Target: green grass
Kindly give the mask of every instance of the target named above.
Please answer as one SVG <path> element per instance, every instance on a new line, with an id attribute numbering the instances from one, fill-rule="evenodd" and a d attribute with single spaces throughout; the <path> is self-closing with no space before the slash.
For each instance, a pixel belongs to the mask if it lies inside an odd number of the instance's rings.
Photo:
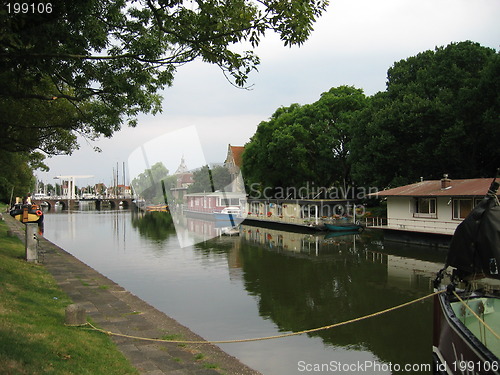
<path id="1" fill-rule="evenodd" d="M 138 372 L 118 350 L 110 338 L 97 332 L 63 325 L 66 306 L 73 302 L 61 291 L 52 277 L 43 266 L 28 263 L 23 260 L 24 246 L 18 238 L 7 236 L 7 225 L 0 221 L 0 374 L 76 374 L 80 375 L 113 374 L 119 375 L 128 374 L 138 374 Z"/>

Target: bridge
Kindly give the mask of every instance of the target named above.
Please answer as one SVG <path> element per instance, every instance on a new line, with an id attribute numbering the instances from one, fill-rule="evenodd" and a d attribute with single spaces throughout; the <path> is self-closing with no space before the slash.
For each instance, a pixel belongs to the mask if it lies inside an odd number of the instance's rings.
<path id="1" fill-rule="evenodd" d="M 48 197 L 49 198 L 36 199 L 32 199 L 32 203 L 42 206 L 48 206 L 49 210 L 53 210 L 56 206 L 61 206 L 63 210 L 80 207 L 82 202 L 87 202 L 95 204 L 97 210 L 108 207 L 114 209 L 120 207 L 129 208 L 135 205 L 132 198 L 100 198 L 78 199 L 74 198 L 70 199 L 63 197 L 59 198 L 55 197 L 54 198 Z"/>

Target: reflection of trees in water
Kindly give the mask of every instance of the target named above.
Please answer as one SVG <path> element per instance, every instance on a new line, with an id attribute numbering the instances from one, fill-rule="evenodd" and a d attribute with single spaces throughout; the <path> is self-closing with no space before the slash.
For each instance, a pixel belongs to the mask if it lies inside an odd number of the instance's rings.
<path id="1" fill-rule="evenodd" d="M 214 254 L 216 255 L 227 254 L 234 248 L 235 244 L 235 239 L 231 237 L 223 238 L 225 237 L 216 237 L 218 238 L 213 238 L 206 241 L 197 243 L 194 245 L 194 249 L 201 251 L 202 254 L 207 257 Z"/>
<path id="2" fill-rule="evenodd" d="M 132 214 L 132 226 L 139 230 L 140 235 L 149 239 L 160 242 L 164 241 L 171 235 L 175 233 L 175 229 L 171 214 L 168 212 L 148 212 L 144 213 Z"/>
<path id="3" fill-rule="evenodd" d="M 273 321 L 281 331 L 299 331 L 345 321 L 386 309 L 424 295 L 430 290 L 401 289 L 388 285 L 387 261 L 374 262 L 365 256 L 366 249 L 331 252 L 319 257 L 296 256 L 292 253 L 270 251 L 244 240 L 241 247 L 241 254 L 245 287 L 249 293 L 258 297 L 260 315 Z M 427 301 L 379 317 L 333 329 L 316 332 L 309 335 L 321 337 L 325 343 L 355 349 L 367 349 L 384 361 L 395 363 L 430 363 L 432 320 L 431 303 Z"/>

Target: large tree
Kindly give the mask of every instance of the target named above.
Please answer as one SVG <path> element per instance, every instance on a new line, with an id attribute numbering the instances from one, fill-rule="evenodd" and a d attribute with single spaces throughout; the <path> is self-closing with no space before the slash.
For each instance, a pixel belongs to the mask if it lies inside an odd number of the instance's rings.
<path id="1" fill-rule="evenodd" d="M 53 0 L 49 2 L 24 2 L 29 6 L 24 9 L 24 3 L 4 3 L 0 9 L 0 120 L 0 149 L 12 151 L 41 149 L 48 154 L 70 153 L 77 147 L 76 136 L 80 134 L 92 139 L 101 136 L 109 137 L 125 123 L 134 126 L 139 112 L 156 113 L 162 108 L 159 90 L 172 84 L 177 67 L 197 59 L 218 65 L 234 85 L 245 86 L 249 74 L 259 63 L 258 57 L 251 51 L 242 51 L 244 47 L 254 49 L 268 30 L 277 32 L 285 45 L 301 44 L 308 38 L 314 21 L 326 8 L 328 0 L 190 0 Z"/>
<path id="2" fill-rule="evenodd" d="M 354 136 L 350 145 L 355 181 L 382 187 L 398 185 L 416 181 L 421 177 L 438 179 L 446 172 L 453 178 L 491 177 L 500 163 L 500 149 L 497 144 L 500 137 L 500 55 L 494 50 L 472 42 L 466 41 L 427 51 L 395 63 L 388 71 L 387 90 L 372 97 L 368 106 L 357 118 Z"/>
<path id="3" fill-rule="evenodd" d="M 246 183 L 250 185 L 258 183 L 265 187 L 279 188 L 300 187 L 315 187 L 329 187 L 334 184 L 347 182 L 350 176 L 349 153 L 347 146 L 350 140 L 350 130 L 353 114 L 364 107 L 366 98 L 362 90 L 347 86 L 340 86 L 323 93 L 318 101 L 312 104 L 305 105 L 293 104 L 289 107 L 279 108 L 268 121 L 261 122 L 255 134 L 246 146 L 243 156 L 243 172 Z"/>
<path id="4" fill-rule="evenodd" d="M 0 152 L 0 201 L 9 202 L 14 203 L 16 196 L 21 197 L 25 196 L 33 190 L 35 183 L 35 179 L 32 173 L 33 169 L 39 168 L 43 156 L 37 153 L 30 155 L 25 152 L 19 152 L 15 153 L 7 152 Z"/>
<path id="5" fill-rule="evenodd" d="M 193 177 L 194 183 L 188 187 L 188 193 L 213 192 L 219 190 L 224 191 L 227 186 L 231 184 L 231 176 L 227 168 L 223 166 L 216 166 L 211 168 L 207 165 L 193 172 Z"/>
<path id="6" fill-rule="evenodd" d="M 171 185 L 169 182 L 169 172 L 162 162 L 157 162 L 143 172 L 138 175 L 132 180 L 131 185 L 134 191 L 134 194 L 136 194 L 148 201 L 154 203 L 167 203 L 166 200 L 167 189 L 169 189 Z"/>

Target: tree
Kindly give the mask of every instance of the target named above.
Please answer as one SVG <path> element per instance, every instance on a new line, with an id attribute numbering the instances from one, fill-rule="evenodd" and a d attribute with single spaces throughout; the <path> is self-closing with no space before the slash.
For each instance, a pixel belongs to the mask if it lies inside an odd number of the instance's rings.
<path id="1" fill-rule="evenodd" d="M 110 137 L 125 123 L 135 127 L 138 112 L 156 113 L 162 109 L 159 90 L 172 84 L 177 67 L 197 59 L 219 66 L 229 80 L 238 86 L 245 86 L 249 74 L 259 63 L 258 57 L 251 51 L 240 52 L 242 45 L 255 48 L 267 30 L 276 31 L 285 45 L 300 45 L 309 37 L 315 20 L 326 8 L 328 0 L 289 1 L 285 0 L 211 0 L 207 1 L 155 0 L 86 0 L 82 1 L 54 0 L 49 3 L 39 3 L 27 12 L 17 11 L 14 2 L 0 8 L 0 148 L 10 151 L 28 151 L 39 149 L 50 155 L 71 153 L 77 146 L 76 135 L 94 139 L 101 136 Z"/>
<path id="2" fill-rule="evenodd" d="M 9 202 L 13 203 L 16 196 L 21 197 L 27 196 L 32 190 L 34 186 L 35 180 L 32 173 L 33 167 L 32 160 L 27 153 L 20 153 L 0 152 L 0 201 Z"/>
<path id="3" fill-rule="evenodd" d="M 135 193 L 139 195 L 146 200 L 155 203 L 165 203 L 165 196 L 169 187 L 167 180 L 168 176 L 168 170 L 162 162 L 157 162 L 133 179 L 131 183 Z"/>
<path id="4" fill-rule="evenodd" d="M 216 166 L 210 169 L 208 165 L 198 170 L 193 173 L 193 177 L 194 183 L 188 187 L 188 193 L 211 192 L 219 190 L 224 190 L 231 182 L 231 176 L 227 168 L 223 166 Z"/>
<path id="5" fill-rule="evenodd" d="M 323 93 L 317 102 L 307 105 L 293 104 L 289 107 L 279 108 L 268 121 L 261 122 L 256 132 L 244 149 L 242 170 L 247 184 L 260 184 L 264 187 L 282 188 L 312 186 L 329 188 L 332 184 L 349 181 L 350 171 L 347 145 L 350 140 L 350 129 L 353 114 L 364 107 L 366 98 L 362 90 L 347 86 L 342 86 Z"/>
<path id="6" fill-rule="evenodd" d="M 354 176 L 357 181 L 381 187 L 399 185 L 417 181 L 420 177 L 439 179 L 445 172 L 455 178 L 491 177 L 500 162 L 500 150 L 497 143 L 500 136 L 500 55 L 493 50 L 472 42 L 466 41 L 423 52 L 413 57 L 395 63 L 388 71 L 387 91 L 372 96 L 366 109 L 358 114 L 353 140 L 350 145 Z"/>

